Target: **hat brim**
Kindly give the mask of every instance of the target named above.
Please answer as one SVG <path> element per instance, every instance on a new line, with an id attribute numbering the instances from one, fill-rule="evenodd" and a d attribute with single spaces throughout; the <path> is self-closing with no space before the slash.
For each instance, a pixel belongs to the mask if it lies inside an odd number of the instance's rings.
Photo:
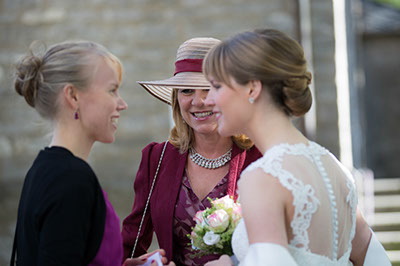
<path id="1" fill-rule="evenodd" d="M 147 90 L 153 96 L 167 104 L 171 105 L 172 89 L 210 89 L 210 84 L 204 77 L 203 73 L 199 72 L 181 72 L 170 78 L 164 80 L 154 81 L 138 81 L 137 83 Z"/>

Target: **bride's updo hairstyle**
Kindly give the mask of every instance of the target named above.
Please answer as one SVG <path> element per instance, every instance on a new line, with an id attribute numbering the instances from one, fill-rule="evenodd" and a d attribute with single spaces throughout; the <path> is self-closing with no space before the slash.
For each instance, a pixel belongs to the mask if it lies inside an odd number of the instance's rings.
<path id="1" fill-rule="evenodd" d="M 241 85 L 245 85 L 252 80 L 259 80 L 263 83 L 263 88 L 267 90 L 271 96 L 277 107 L 281 108 L 288 116 L 299 116 L 303 115 L 310 109 L 312 102 L 312 97 L 311 92 L 308 86 L 311 81 L 311 73 L 307 71 L 303 48 L 301 47 L 299 43 L 285 34 L 279 31 L 270 29 L 263 29 L 250 32 L 243 32 L 221 43 L 210 50 L 203 64 L 203 72 L 207 78 L 212 77 L 215 81 L 222 82 L 230 86 L 230 78 L 234 78 L 237 83 Z"/>
<path id="2" fill-rule="evenodd" d="M 42 117 L 48 119 L 53 120 L 57 115 L 58 111 L 58 97 L 62 89 L 65 85 L 70 84 L 80 90 L 85 90 L 91 83 L 94 72 L 96 68 L 96 57 L 102 57 L 109 60 L 114 63 L 119 74 L 119 81 L 122 77 L 122 66 L 119 60 L 104 47 L 97 43 L 86 41 L 69 41 L 52 45 L 43 55 L 33 53 L 33 49 L 37 42 L 32 43 L 29 50 L 29 53 L 16 63 L 16 68 L 14 86 L 17 93 L 24 97 L 26 101 L 31 107 L 35 108 Z"/>

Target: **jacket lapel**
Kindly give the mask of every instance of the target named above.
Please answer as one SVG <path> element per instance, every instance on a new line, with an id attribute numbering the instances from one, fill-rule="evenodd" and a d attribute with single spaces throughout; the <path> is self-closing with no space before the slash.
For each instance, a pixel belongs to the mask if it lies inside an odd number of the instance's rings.
<path id="1" fill-rule="evenodd" d="M 157 232 L 160 249 L 161 248 L 165 249 L 168 259 L 171 260 L 173 252 L 173 229 L 173 220 L 175 204 L 179 192 L 186 163 L 187 153 L 181 154 L 179 152 L 172 144 L 168 144 L 163 161 L 160 167 L 158 184 L 155 185 L 154 192 L 154 196 L 151 201 L 153 221 L 158 221 L 154 224 L 154 228 Z"/>

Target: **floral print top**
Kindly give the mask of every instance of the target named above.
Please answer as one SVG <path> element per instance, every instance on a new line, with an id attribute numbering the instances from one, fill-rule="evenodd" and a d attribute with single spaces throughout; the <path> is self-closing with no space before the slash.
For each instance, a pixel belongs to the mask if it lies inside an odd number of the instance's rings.
<path id="1" fill-rule="evenodd" d="M 200 200 L 191 188 L 191 185 L 186 171 L 185 171 L 175 207 L 173 226 L 174 261 L 177 265 L 204 265 L 207 261 L 218 259 L 220 255 L 209 255 L 201 257 L 192 257 L 195 253 L 192 249 L 190 240 L 187 235 L 191 233 L 192 229 L 195 225 L 193 218 L 198 211 L 211 207 L 211 202 L 206 198 L 210 197 L 211 199 L 220 198 L 226 195 L 228 183 L 228 174 L 224 177 L 204 199 Z"/>

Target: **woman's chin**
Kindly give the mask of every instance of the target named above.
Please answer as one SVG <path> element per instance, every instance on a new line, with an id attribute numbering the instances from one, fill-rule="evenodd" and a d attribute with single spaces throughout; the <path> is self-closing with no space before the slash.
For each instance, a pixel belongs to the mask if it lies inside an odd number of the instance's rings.
<path id="1" fill-rule="evenodd" d="M 106 144 L 113 143 L 115 140 L 115 136 L 113 135 L 109 136 L 96 140 L 99 142 Z"/>

